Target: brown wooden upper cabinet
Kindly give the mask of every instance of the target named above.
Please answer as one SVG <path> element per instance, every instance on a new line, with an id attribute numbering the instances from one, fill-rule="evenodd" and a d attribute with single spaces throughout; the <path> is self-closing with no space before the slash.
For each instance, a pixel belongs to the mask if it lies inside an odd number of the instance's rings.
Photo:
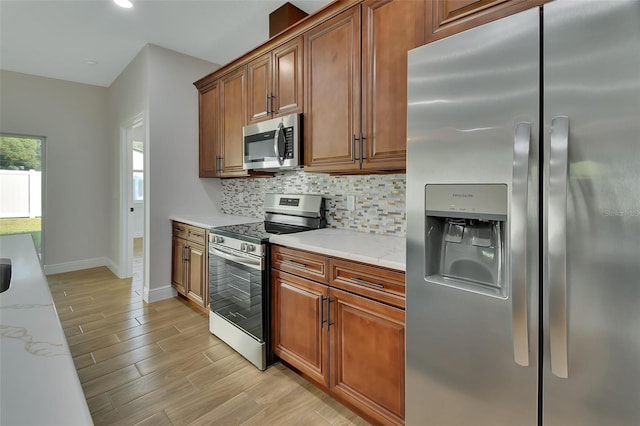
<path id="1" fill-rule="evenodd" d="M 542 4 L 550 0 L 425 0 L 425 44 L 495 20 Z"/>
<path id="2" fill-rule="evenodd" d="M 219 86 L 217 80 L 213 84 L 199 91 L 199 177 L 215 177 L 219 176 L 220 140 L 219 90 Z"/>
<path id="3" fill-rule="evenodd" d="M 248 79 L 248 87 L 247 106 L 248 112 L 247 123 L 253 123 L 291 113 L 302 112 L 303 88 L 303 41 L 302 36 L 298 36 L 255 59 L 248 63 L 247 69 Z"/>
<path id="4" fill-rule="evenodd" d="M 424 3 L 417 1 L 368 0 L 322 23 L 304 34 L 305 64 L 304 153 L 306 171 L 355 172 L 369 170 L 405 170 L 406 143 L 407 51 L 422 43 L 424 25 L 419 17 L 424 15 Z"/>
<path id="5" fill-rule="evenodd" d="M 233 70 L 203 87 L 199 87 L 199 177 L 221 177 L 248 176 L 247 171 L 242 168 L 243 143 L 242 128 L 246 121 L 246 64 Z"/>
<path id="6" fill-rule="evenodd" d="M 246 122 L 246 110 L 247 66 L 243 65 L 223 76 L 219 79 L 220 103 L 220 134 L 218 166 L 220 177 L 237 176 L 248 176 L 247 171 L 242 169 L 243 157 L 243 142 L 242 129 Z"/>

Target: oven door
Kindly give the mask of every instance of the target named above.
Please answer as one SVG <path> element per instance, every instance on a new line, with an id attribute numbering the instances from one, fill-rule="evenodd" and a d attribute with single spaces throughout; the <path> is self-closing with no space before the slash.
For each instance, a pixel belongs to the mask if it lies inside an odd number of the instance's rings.
<path id="1" fill-rule="evenodd" d="M 225 319 L 241 329 L 260 342 L 265 342 L 265 334 L 263 316 L 263 299 L 266 295 L 263 291 L 265 264 L 264 258 L 250 255 L 209 244 L 209 270 L 210 308 L 213 313 Z"/>

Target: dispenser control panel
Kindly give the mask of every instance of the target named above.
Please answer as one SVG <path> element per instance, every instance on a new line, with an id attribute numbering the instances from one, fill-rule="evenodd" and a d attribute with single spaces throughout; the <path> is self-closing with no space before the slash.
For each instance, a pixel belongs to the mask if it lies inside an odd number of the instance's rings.
<path id="1" fill-rule="evenodd" d="M 507 208 L 508 188 L 506 184 L 435 184 L 425 186 L 425 210 L 427 215 L 494 220 L 505 220 L 507 215 Z"/>

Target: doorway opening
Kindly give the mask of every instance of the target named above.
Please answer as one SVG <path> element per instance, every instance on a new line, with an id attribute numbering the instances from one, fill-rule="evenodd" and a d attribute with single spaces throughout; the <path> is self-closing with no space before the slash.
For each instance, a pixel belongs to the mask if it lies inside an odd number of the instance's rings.
<path id="1" fill-rule="evenodd" d="M 145 206 L 144 180 L 145 176 L 145 147 L 146 131 L 141 113 L 122 126 L 121 131 L 122 158 L 121 193 L 122 200 L 121 239 L 121 278 L 132 278 L 132 289 L 142 296 L 144 287 Z"/>
<path id="2" fill-rule="evenodd" d="M 0 134 L 0 235 L 29 233 L 32 237 L 41 262 L 44 263 L 43 253 L 44 241 L 43 217 L 45 179 L 44 168 L 45 137 L 9 134 Z"/>

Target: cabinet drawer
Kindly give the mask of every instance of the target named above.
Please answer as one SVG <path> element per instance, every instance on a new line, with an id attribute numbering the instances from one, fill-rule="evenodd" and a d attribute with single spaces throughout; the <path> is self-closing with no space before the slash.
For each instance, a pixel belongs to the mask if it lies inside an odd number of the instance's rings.
<path id="1" fill-rule="evenodd" d="M 206 245 L 206 230 L 201 228 L 189 226 L 187 229 L 188 234 L 187 237 L 188 240 L 197 244 Z"/>
<path id="2" fill-rule="evenodd" d="M 304 251 L 273 245 L 271 248 L 271 254 L 272 258 L 271 262 L 272 268 L 287 272 L 319 282 L 328 283 L 329 279 L 328 268 L 329 261 L 327 257 Z"/>
<path id="3" fill-rule="evenodd" d="M 172 230 L 173 236 L 181 238 L 186 239 L 188 235 L 188 225 L 184 224 L 184 223 L 172 221 Z"/>
<path id="4" fill-rule="evenodd" d="M 403 272 L 337 259 L 330 259 L 330 285 L 357 294 L 388 304 L 402 308 L 405 308 L 405 275 Z"/>
<path id="5" fill-rule="evenodd" d="M 173 236 L 189 240 L 191 242 L 202 245 L 207 245 L 207 240 L 206 229 L 201 228 L 185 224 L 185 223 L 174 221 L 172 221 L 172 232 Z"/>

